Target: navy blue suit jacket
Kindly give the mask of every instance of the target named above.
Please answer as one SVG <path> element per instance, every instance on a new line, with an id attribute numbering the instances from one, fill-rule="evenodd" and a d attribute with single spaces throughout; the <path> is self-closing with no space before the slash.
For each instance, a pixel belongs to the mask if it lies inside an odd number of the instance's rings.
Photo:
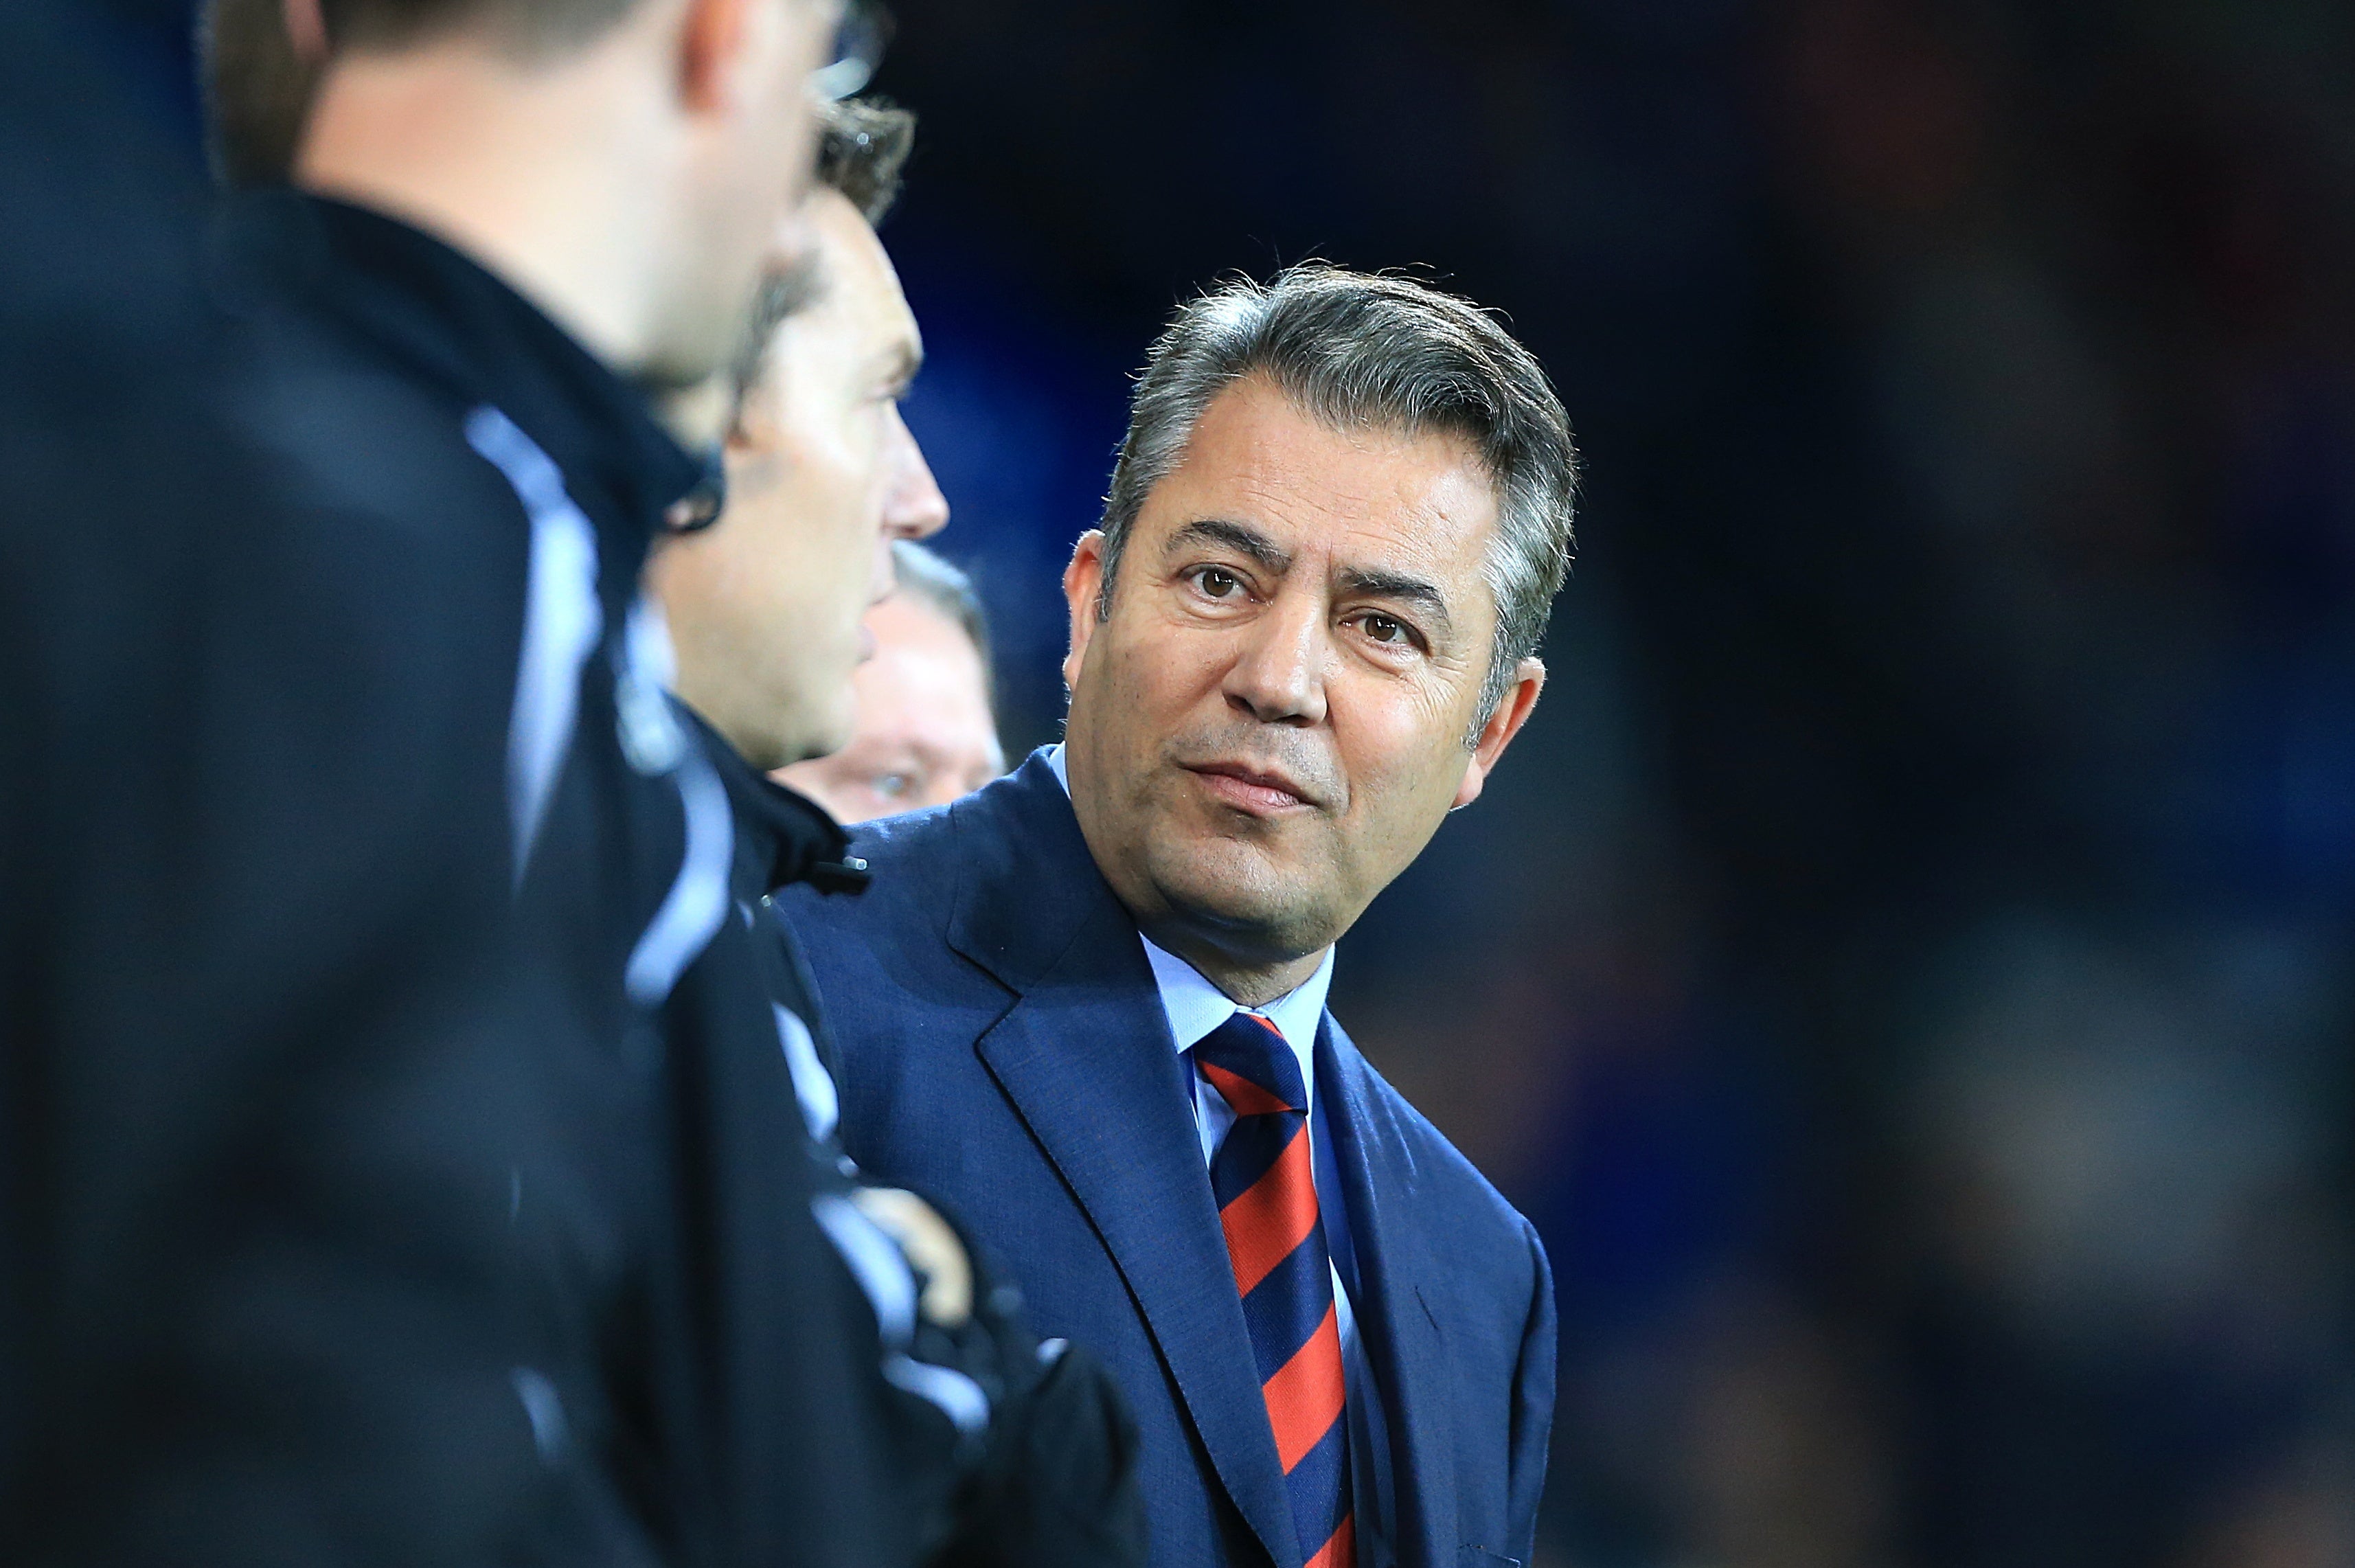
<path id="1" fill-rule="evenodd" d="M 1142 1475 L 1156 1565 L 1300 1565 L 1284 1483 L 1177 1053 L 1135 925 L 1098 871 L 1062 788 L 1042 757 L 946 809 L 867 825 L 853 841 L 875 872 L 863 898 L 779 897 L 829 1011 L 847 1147 L 872 1178 L 906 1184 L 955 1211 L 1021 1281 L 1039 1332 L 1087 1344 L 1113 1369 L 1133 1403 L 1144 1435 Z M 1316 1047 L 1320 1115 L 1327 1116 L 1357 1258 L 1357 1320 L 1387 1418 L 1396 1523 L 1387 1549 L 1360 1534 L 1363 1568 L 1486 1568 L 1529 1559 L 1554 1396 L 1555 1317 L 1549 1268 L 1534 1231 L 1442 1136 L 1372 1070 L 1328 1013 Z"/>

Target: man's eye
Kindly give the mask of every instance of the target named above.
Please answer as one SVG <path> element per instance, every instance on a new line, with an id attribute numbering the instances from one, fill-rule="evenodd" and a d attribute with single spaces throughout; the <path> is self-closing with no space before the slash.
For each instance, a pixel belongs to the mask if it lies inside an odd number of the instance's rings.
<path id="1" fill-rule="evenodd" d="M 1241 588 L 1241 580 L 1233 573 L 1224 569 L 1212 567 L 1201 569 L 1197 574 L 1197 585 L 1205 595 L 1216 599 L 1224 599 Z"/>
<path id="2" fill-rule="evenodd" d="M 1388 645 L 1401 645 L 1410 641 L 1410 635 L 1404 624 L 1391 617 L 1378 613 L 1370 613 L 1364 617 L 1362 624 L 1367 635 L 1376 642 Z"/>

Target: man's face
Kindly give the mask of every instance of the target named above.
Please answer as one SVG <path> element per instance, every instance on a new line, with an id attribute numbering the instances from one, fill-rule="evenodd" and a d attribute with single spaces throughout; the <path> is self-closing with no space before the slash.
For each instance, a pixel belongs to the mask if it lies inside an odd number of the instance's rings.
<path id="1" fill-rule="evenodd" d="M 780 770 L 777 780 L 817 800 L 840 822 L 854 823 L 949 803 L 980 787 L 1005 771 L 980 653 L 964 629 L 918 597 L 899 592 L 874 607 L 865 618 L 876 649 L 854 677 L 858 724 L 850 743 L 837 754 Z"/>
<path id="2" fill-rule="evenodd" d="M 1151 492 L 1134 525 L 1100 624 L 1101 536 L 1083 539 L 1066 577 L 1073 644 L 1064 669 L 1072 695 L 1066 748 L 1074 806 L 1096 861 L 1148 933 L 1252 967 L 1289 964 L 1328 946 L 1424 846 L 1451 805 L 1469 803 L 1533 702 L 1543 673 L 1533 660 L 1468 751 L 1497 619 L 1482 569 L 1497 527 L 1494 491 L 1473 446 L 1458 438 L 1331 429 L 1295 410 L 1273 385 L 1253 378 L 1226 389 L 1205 412 L 1181 464 Z"/>
<path id="3" fill-rule="evenodd" d="M 898 409 L 921 361 L 921 340 L 891 266 L 871 229 L 846 198 L 829 189 L 814 192 L 806 208 L 820 273 L 818 296 L 776 329 L 757 382 L 748 392 L 727 451 L 728 504 L 713 528 L 665 543 L 650 566 L 650 580 L 665 605 L 678 654 L 678 692 L 756 765 L 767 770 L 840 749 L 853 731 L 852 674 L 867 648 L 861 615 L 892 589 L 891 540 L 929 537 L 947 520 L 947 505 Z"/>
<path id="4" fill-rule="evenodd" d="M 801 210 L 811 190 L 816 133 L 815 103 L 808 84 L 829 48 L 842 14 L 841 0 L 692 0 L 687 16 L 679 86 L 687 101 L 686 156 L 691 194 L 675 227 L 665 314 L 643 374 L 655 386 L 685 389 L 703 381 L 735 351 L 745 317 L 783 221 Z"/>

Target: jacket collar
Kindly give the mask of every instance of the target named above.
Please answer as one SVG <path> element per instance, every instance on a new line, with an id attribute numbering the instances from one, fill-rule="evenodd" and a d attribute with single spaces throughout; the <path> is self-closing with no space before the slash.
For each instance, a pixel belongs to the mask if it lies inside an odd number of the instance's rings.
<path id="1" fill-rule="evenodd" d="M 1069 802 L 1041 751 L 1034 752 L 1017 772 L 948 807 L 962 843 L 975 850 L 952 898 L 945 931 L 948 944 L 1015 993 L 1025 993 L 1052 966 L 1083 925 L 1106 920 L 1134 927 L 1096 867 Z"/>
<path id="2" fill-rule="evenodd" d="M 719 732 L 686 703 L 674 698 L 674 707 L 703 745 L 727 793 L 736 829 L 731 890 L 738 900 L 748 904 L 793 883 L 807 882 L 822 893 L 862 893 L 871 880 L 865 860 L 847 856 L 848 834 L 821 806 L 757 771 Z"/>
<path id="3" fill-rule="evenodd" d="M 634 595 L 639 566 L 655 529 L 675 507 L 698 514 L 717 505 L 717 464 L 682 449 L 653 415 L 643 391 L 619 377 L 523 295 L 482 265 L 432 234 L 383 214 L 333 199 L 281 188 L 243 194 L 226 203 L 215 261 L 233 293 L 240 277 L 257 277 L 361 336 L 464 405 L 494 405 L 544 450 L 564 474 L 567 488 L 599 529 L 605 569 L 601 585 L 610 611 Z"/>

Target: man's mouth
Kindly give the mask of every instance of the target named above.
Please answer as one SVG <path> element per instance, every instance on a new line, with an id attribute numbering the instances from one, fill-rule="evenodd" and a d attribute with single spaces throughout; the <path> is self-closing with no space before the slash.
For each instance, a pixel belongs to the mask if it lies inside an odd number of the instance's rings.
<path id="1" fill-rule="evenodd" d="M 1314 808 L 1316 801 L 1305 787 L 1284 774 L 1230 762 L 1181 765 L 1199 779 L 1214 799 L 1255 816 L 1269 816 L 1290 811 Z"/>

